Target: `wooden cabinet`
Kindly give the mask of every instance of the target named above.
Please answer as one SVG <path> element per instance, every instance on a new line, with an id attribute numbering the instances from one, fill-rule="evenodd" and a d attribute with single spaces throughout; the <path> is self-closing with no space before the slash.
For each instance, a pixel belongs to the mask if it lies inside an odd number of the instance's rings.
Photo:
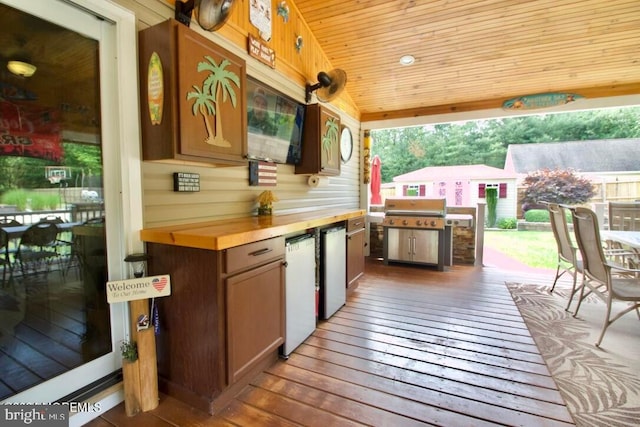
<path id="1" fill-rule="evenodd" d="M 361 277 L 364 273 L 365 263 L 365 247 L 366 243 L 365 234 L 365 217 L 357 217 L 348 220 L 347 224 L 346 247 L 347 258 L 346 273 L 346 281 L 348 290 L 354 290 L 357 286 L 357 279 Z"/>
<path id="2" fill-rule="evenodd" d="M 340 116 L 322 105 L 318 104 L 311 104 L 306 106 L 303 133 L 303 138 L 302 157 L 300 162 L 295 168 L 295 174 L 340 175 Z"/>
<path id="3" fill-rule="evenodd" d="M 141 101 L 141 124 L 143 160 L 164 161 L 180 160 L 225 165 L 246 164 L 247 144 L 246 91 L 246 66 L 244 60 L 217 45 L 174 19 L 169 20 L 139 32 L 139 58 Z"/>
<path id="4" fill-rule="evenodd" d="M 157 338 L 159 384 L 161 391 L 184 401 L 193 406 L 213 413 L 215 399 L 232 384 L 270 357 L 275 360 L 279 346 L 284 342 L 285 325 L 284 296 L 284 237 L 278 237 L 219 251 L 152 243 L 147 243 L 147 252 L 150 256 L 149 274 L 171 274 L 172 295 L 156 300 L 159 310 L 161 333 Z"/>

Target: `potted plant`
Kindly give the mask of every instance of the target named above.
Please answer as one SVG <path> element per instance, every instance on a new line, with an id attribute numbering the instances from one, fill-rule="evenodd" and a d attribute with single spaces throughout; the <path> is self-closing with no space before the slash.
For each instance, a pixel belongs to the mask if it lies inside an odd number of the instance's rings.
<path id="1" fill-rule="evenodd" d="M 278 200 L 274 194 L 270 190 L 263 191 L 258 197 L 257 200 L 259 204 L 258 215 L 272 215 L 272 204 Z"/>
<path id="2" fill-rule="evenodd" d="M 134 362 L 138 359 L 138 355 L 137 344 L 133 341 L 123 340 L 120 347 L 121 353 L 123 360 L 129 363 Z"/>

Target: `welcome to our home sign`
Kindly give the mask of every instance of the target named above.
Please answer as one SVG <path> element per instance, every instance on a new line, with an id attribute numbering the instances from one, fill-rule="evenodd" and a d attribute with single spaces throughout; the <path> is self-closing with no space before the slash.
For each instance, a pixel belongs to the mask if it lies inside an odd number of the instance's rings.
<path id="1" fill-rule="evenodd" d="M 107 297 L 108 303 L 113 303 L 130 301 L 142 299 L 169 296 L 171 293 L 170 275 L 159 275 L 132 279 L 107 282 L 106 286 L 107 290 Z"/>

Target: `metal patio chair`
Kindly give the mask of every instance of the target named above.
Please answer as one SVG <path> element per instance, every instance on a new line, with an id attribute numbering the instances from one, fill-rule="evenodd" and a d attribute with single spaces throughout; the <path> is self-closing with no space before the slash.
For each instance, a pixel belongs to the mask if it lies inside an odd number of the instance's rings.
<path id="1" fill-rule="evenodd" d="M 578 283 L 578 275 L 583 275 L 583 264 L 578 254 L 578 248 L 573 242 L 569 231 L 566 214 L 569 213 L 568 209 L 555 203 L 548 203 L 547 206 L 550 216 L 551 227 L 557 244 L 557 249 L 558 253 L 556 275 L 552 286 L 550 292 L 553 292 L 559 278 L 566 273 L 572 276 L 572 289 L 565 310 L 568 311 L 574 296 L 579 290 Z"/>
<path id="2" fill-rule="evenodd" d="M 584 266 L 583 283 L 574 317 L 578 312 L 582 300 L 591 293 L 603 300 L 606 304 L 606 314 L 601 333 L 595 345 L 600 346 L 606 331 L 609 326 L 625 314 L 635 310 L 640 320 L 640 278 L 634 274 L 640 272 L 640 270 L 631 270 L 613 262 L 606 258 L 601 241 L 597 216 L 593 211 L 587 208 L 577 207 L 572 209 L 574 230 L 579 249 L 583 260 Z M 628 306 L 611 317 L 613 301 L 620 301 L 629 302 Z M 618 272 L 630 274 L 631 276 L 617 275 Z"/>
<path id="3" fill-rule="evenodd" d="M 19 242 L 18 248 L 15 254 L 15 259 L 19 264 L 22 275 L 26 276 L 30 270 L 35 274 L 42 272 L 48 274 L 50 265 L 55 259 L 59 257 L 55 244 L 58 232 L 56 224 L 47 222 L 32 224 L 22 235 Z"/>

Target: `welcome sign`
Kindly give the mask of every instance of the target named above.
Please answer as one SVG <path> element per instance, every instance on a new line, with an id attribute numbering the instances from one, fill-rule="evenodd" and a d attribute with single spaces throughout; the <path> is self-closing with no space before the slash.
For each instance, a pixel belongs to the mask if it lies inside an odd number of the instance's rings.
<path id="1" fill-rule="evenodd" d="M 108 303 L 112 303 L 123 302 L 142 299 L 169 296 L 171 293 L 170 275 L 160 275 L 124 280 L 106 282 Z"/>

